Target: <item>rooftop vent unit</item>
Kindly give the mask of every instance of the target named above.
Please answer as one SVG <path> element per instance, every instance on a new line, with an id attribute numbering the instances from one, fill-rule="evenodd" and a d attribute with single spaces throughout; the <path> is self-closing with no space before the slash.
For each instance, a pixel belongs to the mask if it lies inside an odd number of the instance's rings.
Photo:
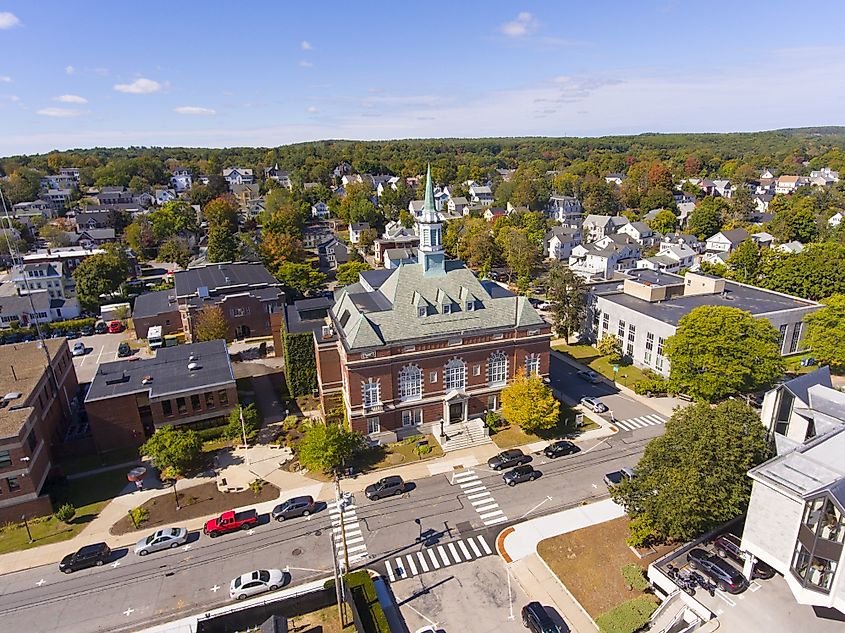
<path id="1" fill-rule="evenodd" d="M 3 396 L 3 403 L 8 403 L 14 400 L 16 400 L 22 397 L 22 394 L 19 392 L 9 392 Z"/>
<path id="2" fill-rule="evenodd" d="M 201 365 L 197 362 L 196 361 L 192 361 L 188 363 L 187 367 L 189 371 L 195 371 L 201 369 Z"/>
<path id="3" fill-rule="evenodd" d="M 147 375 L 142 378 L 141 383 L 145 385 L 150 383 L 153 381 L 153 377 L 149 375 Z"/>
<path id="4" fill-rule="evenodd" d="M 129 381 L 129 375 L 124 371 L 121 373 L 105 379 L 106 385 L 114 385 Z"/>

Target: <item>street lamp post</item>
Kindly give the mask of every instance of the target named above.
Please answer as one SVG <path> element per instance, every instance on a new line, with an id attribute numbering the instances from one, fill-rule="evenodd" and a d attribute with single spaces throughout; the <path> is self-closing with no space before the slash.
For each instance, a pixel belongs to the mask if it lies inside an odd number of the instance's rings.
<path id="1" fill-rule="evenodd" d="M 242 432 L 244 444 L 245 454 L 245 458 L 247 466 L 251 466 L 248 451 L 248 446 L 246 432 L 245 427 L 245 423 L 243 415 L 243 407 L 239 405 L 239 416 L 242 428 Z"/>
<path id="2" fill-rule="evenodd" d="M 27 519 L 25 514 L 24 513 L 21 517 L 24 523 L 26 531 L 28 535 L 28 543 L 31 544 L 34 542 L 30 529 L 28 525 Z"/>
<path id="3" fill-rule="evenodd" d="M 181 508 L 176 487 L 177 483 L 177 481 L 175 478 L 172 480 L 173 484 L 173 490 L 176 509 L 177 510 L 181 510 Z"/>

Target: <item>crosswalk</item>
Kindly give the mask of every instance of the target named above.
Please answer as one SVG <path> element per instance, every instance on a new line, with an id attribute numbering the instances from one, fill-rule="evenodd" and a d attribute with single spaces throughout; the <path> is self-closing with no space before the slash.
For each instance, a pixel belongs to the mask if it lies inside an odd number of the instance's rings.
<path id="1" fill-rule="evenodd" d="M 488 526 L 507 521 L 506 517 L 484 484 L 474 470 L 465 470 L 453 476 L 453 482 L 461 487 L 462 492 L 478 514 L 484 525 Z"/>
<path id="2" fill-rule="evenodd" d="M 432 546 L 424 550 L 389 559 L 385 563 L 388 578 L 393 582 L 452 565 L 471 561 L 493 553 L 490 546 L 482 535 L 478 535 L 440 545 Z"/>
<path id="3" fill-rule="evenodd" d="M 616 420 L 613 424 L 621 430 L 631 431 L 639 428 L 643 428 L 650 426 L 665 424 L 666 419 L 656 414 L 647 415 L 623 420 Z"/>
<path id="4" fill-rule="evenodd" d="M 344 562 L 343 533 L 345 532 L 347 551 L 350 565 L 369 556 L 354 504 L 348 503 L 343 511 L 343 530 L 341 526 L 341 512 L 336 502 L 329 502 L 328 509 L 330 514 L 335 545 L 336 546 L 338 562 L 342 566 Z"/>

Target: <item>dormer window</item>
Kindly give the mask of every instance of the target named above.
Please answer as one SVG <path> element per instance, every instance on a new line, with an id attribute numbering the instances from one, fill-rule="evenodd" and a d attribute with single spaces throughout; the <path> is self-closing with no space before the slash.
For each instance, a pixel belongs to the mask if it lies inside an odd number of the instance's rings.
<path id="1" fill-rule="evenodd" d="M 444 314 L 450 314 L 452 310 L 452 308 L 451 304 L 444 304 L 442 309 Z"/>
<path id="2" fill-rule="evenodd" d="M 475 310 L 475 302 L 473 301 L 467 301 L 466 304 L 466 311 L 470 312 Z"/>
<path id="3" fill-rule="evenodd" d="M 418 307 L 418 317 L 423 317 L 427 316 L 427 308 L 424 306 L 420 306 L 422 307 Z"/>

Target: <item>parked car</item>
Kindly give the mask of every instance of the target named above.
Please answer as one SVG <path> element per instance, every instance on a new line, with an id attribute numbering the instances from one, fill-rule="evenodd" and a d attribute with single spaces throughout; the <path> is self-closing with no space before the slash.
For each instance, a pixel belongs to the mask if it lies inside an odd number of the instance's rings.
<path id="1" fill-rule="evenodd" d="M 166 549 L 174 548 L 183 545 L 187 542 L 188 534 L 188 530 L 184 528 L 179 527 L 177 528 L 166 528 L 158 530 L 145 538 L 140 540 L 135 546 L 134 553 L 140 556 L 145 556 L 150 553 Z"/>
<path id="2" fill-rule="evenodd" d="M 599 414 L 608 411 L 608 407 L 598 398 L 585 396 L 580 399 L 580 404 L 592 411 Z"/>
<path id="3" fill-rule="evenodd" d="M 214 538 L 227 533 L 241 529 L 250 529 L 258 524 L 258 515 L 256 509 L 251 509 L 241 512 L 229 511 L 225 512 L 218 517 L 210 520 L 205 523 L 203 530 L 204 534 Z"/>
<path id="4" fill-rule="evenodd" d="M 55 328 L 57 329 L 52 329 L 50 334 L 50 338 L 62 338 L 66 336 L 66 331 L 62 328 Z"/>
<path id="5" fill-rule="evenodd" d="M 253 571 L 242 575 L 232 580 L 230 584 L 230 598 L 240 600 L 262 593 L 278 589 L 285 584 L 285 572 L 279 569 L 263 569 Z"/>
<path id="6" fill-rule="evenodd" d="M 117 356 L 121 358 L 130 356 L 132 352 L 130 347 L 127 342 L 124 341 L 119 344 L 117 352 Z"/>
<path id="7" fill-rule="evenodd" d="M 600 378 L 594 371 L 590 370 L 577 371 L 577 375 L 581 378 L 592 384 L 596 384 L 600 382 Z"/>
<path id="8" fill-rule="evenodd" d="M 532 460 L 519 449 L 510 449 L 502 452 L 492 457 L 488 461 L 488 466 L 494 470 L 499 470 L 527 463 Z"/>
<path id="9" fill-rule="evenodd" d="M 737 536 L 730 533 L 726 533 L 716 538 L 713 543 L 713 546 L 717 555 L 722 558 L 729 558 L 741 565 L 745 564 L 745 556 L 741 546 L 741 539 Z M 766 580 L 771 578 L 776 574 L 775 570 L 763 561 L 758 560 L 754 567 L 754 577 Z"/>
<path id="10" fill-rule="evenodd" d="M 537 309 L 542 310 L 547 310 L 551 308 L 552 304 L 548 302 L 542 302 L 537 306 Z"/>
<path id="11" fill-rule="evenodd" d="M 523 607 L 521 612 L 523 625 L 533 633 L 569 633 L 568 626 L 563 630 L 555 624 L 544 607 L 538 601 L 531 601 Z"/>
<path id="12" fill-rule="evenodd" d="M 111 551 L 109 547 L 106 543 L 98 543 L 90 545 L 84 546 L 74 553 L 66 556 L 62 559 L 59 565 L 59 570 L 67 574 L 79 570 L 95 566 L 101 566 L 108 561 L 111 555 Z"/>
<path id="13" fill-rule="evenodd" d="M 624 467 L 619 470 L 604 475 L 604 481 L 610 489 L 611 488 L 619 484 L 624 480 L 630 480 L 634 478 L 635 474 L 635 470 L 630 467 Z"/>
<path id="14" fill-rule="evenodd" d="M 94 334 L 94 328 L 90 325 L 86 325 L 82 327 L 80 331 L 82 336 L 90 336 Z"/>
<path id="15" fill-rule="evenodd" d="M 282 503 L 274 507 L 271 513 L 271 517 L 280 522 L 290 518 L 307 516 L 314 511 L 315 503 L 313 497 L 309 496 L 302 496 L 289 499 Z"/>
<path id="16" fill-rule="evenodd" d="M 701 548 L 694 548 L 687 553 L 687 558 L 690 568 L 700 571 L 714 580 L 720 590 L 733 594 L 741 593 L 747 587 L 748 583 L 744 576 L 731 564 Z"/>
<path id="17" fill-rule="evenodd" d="M 86 351 L 85 345 L 81 341 L 77 341 L 72 348 L 72 356 L 81 356 L 85 355 Z"/>
<path id="18" fill-rule="evenodd" d="M 518 466 L 508 471 L 503 474 L 503 479 L 507 485 L 511 486 L 528 481 L 532 481 L 538 478 L 541 473 L 534 470 L 533 466 L 529 464 Z"/>
<path id="19" fill-rule="evenodd" d="M 108 333 L 119 333 L 123 331 L 126 327 L 119 321 L 112 321 L 108 326 Z"/>
<path id="20" fill-rule="evenodd" d="M 367 498 L 374 501 L 389 496 L 400 494 L 405 490 L 405 484 L 401 477 L 395 475 L 386 477 L 370 485 L 365 488 L 365 494 Z"/>
<path id="21" fill-rule="evenodd" d="M 76 339 L 81 337 L 81 333 L 79 331 L 73 330 L 68 330 L 65 335 L 68 340 L 71 340 Z"/>
<path id="22" fill-rule="evenodd" d="M 103 321 L 99 321 L 95 323 L 94 330 L 95 334 L 103 334 L 108 332 L 108 328 L 107 324 Z"/>
<path id="23" fill-rule="evenodd" d="M 580 448 L 572 442 L 564 440 L 560 440 L 553 443 L 544 448 L 543 452 L 546 457 L 554 459 L 558 457 L 565 456 L 579 452 Z"/>

